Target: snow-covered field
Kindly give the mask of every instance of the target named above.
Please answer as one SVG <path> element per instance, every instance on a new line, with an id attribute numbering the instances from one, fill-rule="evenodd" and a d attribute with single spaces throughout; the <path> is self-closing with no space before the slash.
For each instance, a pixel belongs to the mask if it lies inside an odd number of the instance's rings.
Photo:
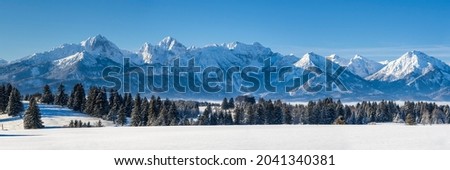
<path id="1" fill-rule="evenodd" d="M 102 120 L 98 118 L 88 116 L 88 115 L 70 110 L 70 109 L 54 105 L 48 105 L 38 104 L 41 112 L 42 120 L 47 128 L 52 128 L 65 126 L 69 125 L 71 120 L 80 120 L 83 122 L 90 122 L 92 126 L 100 120 L 106 126 L 113 126 L 112 122 Z M 16 117 L 9 117 L 5 114 L 0 114 L 0 131 L 2 126 L 4 130 L 23 130 L 23 119 L 18 116 Z M 28 102 L 24 102 L 25 110 L 28 106 Z"/>
<path id="2" fill-rule="evenodd" d="M 408 126 L 401 124 L 355 125 L 282 125 L 248 126 L 185 126 L 163 127 L 114 127 L 111 122 L 101 121 L 108 127 L 98 128 L 57 128 L 67 124 L 72 120 L 78 120 L 96 122 L 97 118 L 88 117 L 84 114 L 73 112 L 67 109 L 54 106 L 40 105 L 43 119 L 45 126 L 50 128 L 34 130 L 23 130 L 21 118 L 11 118 L 1 115 L 0 122 L 6 130 L 0 130 L 0 149 L 126 149 L 210 149 L 214 150 L 229 149 L 253 149 L 257 150 L 274 149 L 298 150 L 309 149 L 450 149 L 450 125 L 426 125 Z"/>
<path id="3" fill-rule="evenodd" d="M 60 128 L 32 130 L 4 131 L 0 133 L 0 149 L 181 149 L 211 149 L 215 150 L 228 149 L 281 149 L 292 150 L 297 149 L 301 150 L 306 149 L 450 149 L 450 126 L 446 125 L 421 126 L 387 125 L 338 126 L 332 125 L 315 126 L 311 125 L 281 125 L 279 126 L 200 126 L 178 127 L 110 127 L 98 128 L 64 129 Z"/>

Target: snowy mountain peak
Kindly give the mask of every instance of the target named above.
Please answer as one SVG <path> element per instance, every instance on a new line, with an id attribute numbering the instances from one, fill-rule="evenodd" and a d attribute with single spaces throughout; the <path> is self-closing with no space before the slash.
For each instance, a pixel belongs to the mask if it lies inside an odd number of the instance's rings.
<path id="1" fill-rule="evenodd" d="M 158 43 L 158 46 L 165 49 L 170 51 L 175 50 L 185 50 L 186 48 L 183 44 L 179 43 L 175 38 L 168 36 L 166 37 Z"/>
<path id="2" fill-rule="evenodd" d="M 383 65 L 379 63 L 366 58 L 362 56 L 357 54 L 351 59 L 347 67 L 348 70 L 353 73 L 361 77 L 366 77 L 376 72 L 382 68 L 384 66 Z"/>
<path id="3" fill-rule="evenodd" d="M 307 68 L 313 66 L 319 66 L 319 67 L 325 64 L 325 58 L 312 52 L 308 52 L 310 53 L 306 53 L 298 62 L 297 61 L 294 65 L 297 67 Z"/>
<path id="4" fill-rule="evenodd" d="M 383 65 L 387 65 L 390 61 L 389 60 L 386 60 L 378 62 Z"/>
<path id="5" fill-rule="evenodd" d="M 3 65 L 9 64 L 7 63 L 9 62 L 5 60 L 0 58 L 0 66 Z"/>
<path id="6" fill-rule="evenodd" d="M 351 59 L 356 59 L 354 60 L 361 59 L 366 59 L 364 57 L 358 54 L 357 54 Z"/>
<path id="7" fill-rule="evenodd" d="M 93 37 L 90 37 L 86 40 L 81 42 L 81 46 L 83 47 L 85 51 L 91 53 L 89 54 L 107 57 L 117 62 L 121 63 L 123 59 L 124 54 L 123 56 L 122 50 L 119 49 L 115 44 L 110 41 L 105 37 L 99 34 Z"/>
<path id="8" fill-rule="evenodd" d="M 151 63 L 152 55 L 153 57 L 152 52 L 152 48 L 151 44 L 150 44 L 146 42 L 147 43 L 144 43 L 140 50 L 138 54 L 143 58 L 141 59 L 145 62 L 143 63 Z"/>
<path id="9" fill-rule="evenodd" d="M 332 55 L 325 57 L 329 60 L 333 62 L 342 66 L 347 66 L 349 64 L 349 60 L 345 58 L 343 58 L 335 54 L 332 54 Z"/>
<path id="10" fill-rule="evenodd" d="M 256 56 L 267 55 L 271 53 L 272 53 L 271 49 L 264 46 L 257 42 L 255 42 L 252 44 L 247 44 L 240 42 L 236 41 L 231 43 L 221 45 L 223 46 L 229 50 L 233 51 L 234 54 L 245 55 L 253 56 L 254 57 Z"/>
<path id="11" fill-rule="evenodd" d="M 108 42 L 108 39 L 105 37 L 99 34 L 93 37 L 90 37 L 87 39 L 81 42 L 81 45 L 85 47 L 91 47 L 95 45 L 96 44 L 104 42 Z"/>
<path id="12" fill-rule="evenodd" d="M 370 76 L 366 79 L 373 80 L 377 80 L 388 81 L 390 82 L 402 79 L 406 79 L 409 80 L 421 75 L 423 75 L 431 71 L 437 70 L 441 70 L 445 72 L 450 72 L 450 67 L 446 64 L 440 60 L 433 57 L 429 56 L 422 52 L 418 51 L 411 51 L 406 53 L 399 58 L 395 60 L 390 62 L 383 68 L 381 70 Z"/>

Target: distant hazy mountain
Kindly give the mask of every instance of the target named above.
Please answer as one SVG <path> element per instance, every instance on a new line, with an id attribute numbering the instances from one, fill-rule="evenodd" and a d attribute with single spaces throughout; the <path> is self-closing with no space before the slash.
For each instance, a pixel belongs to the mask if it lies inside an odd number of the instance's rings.
<path id="1" fill-rule="evenodd" d="M 9 64 L 7 63 L 9 62 L 5 60 L 0 58 L 0 66 L 3 65 Z"/>

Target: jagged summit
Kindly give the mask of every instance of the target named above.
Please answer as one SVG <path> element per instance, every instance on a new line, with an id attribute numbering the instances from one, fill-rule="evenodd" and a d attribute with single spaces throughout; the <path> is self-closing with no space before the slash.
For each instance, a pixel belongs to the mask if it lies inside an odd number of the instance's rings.
<path id="1" fill-rule="evenodd" d="M 294 64 L 297 67 L 307 68 L 313 66 L 321 66 L 325 64 L 325 57 L 319 55 L 314 53 L 315 52 L 310 52 L 303 55 L 303 56 L 299 61 Z"/>
<path id="2" fill-rule="evenodd" d="M 186 48 L 183 44 L 179 43 L 175 38 L 168 36 L 167 36 L 158 43 L 158 46 L 165 49 L 170 50 L 185 50 Z"/>
<path id="3" fill-rule="evenodd" d="M 379 63 L 364 57 L 358 54 L 356 54 L 349 62 L 348 66 L 347 64 L 347 69 L 351 72 L 363 78 L 376 72 L 382 68 L 384 66 L 383 65 Z"/>
<path id="4" fill-rule="evenodd" d="M 4 65 L 8 64 L 8 61 L 0 58 L 0 65 Z"/>
<path id="5" fill-rule="evenodd" d="M 446 64 L 438 59 L 427 55 L 423 52 L 414 50 L 415 51 L 410 51 L 406 53 L 399 58 L 395 60 L 390 62 L 384 67 L 377 72 L 366 78 L 372 80 L 392 81 L 396 81 L 402 79 L 411 79 L 412 77 L 416 77 L 437 69 L 442 70 L 446 72 L 450 72 L 450 67 Z"/>
<path id="6" fill-rule="evenodd" d="M 325 57 L 329 60 L 333 62 L 342 66 L 347 66 L 349 64 L 349 60 L 345 58 L 343 58 L 339 56 L 336 54 L 332 54 L 332 55 Z"/>

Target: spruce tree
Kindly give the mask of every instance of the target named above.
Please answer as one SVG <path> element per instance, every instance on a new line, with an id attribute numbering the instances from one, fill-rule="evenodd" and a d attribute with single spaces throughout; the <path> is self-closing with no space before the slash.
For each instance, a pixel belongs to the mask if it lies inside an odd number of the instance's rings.
<path id="1" fill-rule="evenodd" d="M 116 119 L 116 124 L 122 126 L 126 125 L 127 121 L 126 120 L 126 114 L 125 107 L 123 106 L 121 106 L 119 110 L 117 120 Z"/>
<path id="2" fill-rule="evenodd" d="M 227 110 L 229 106 L 227 98 L 225 97 L 222 102 L 221 107 L 222 110 Z"/>
<path id="3" fill-rule="evenodd" d="M 292 124 L 293 120 L 293 117 L 291 112 L 291 108 L 285 104 L 282 106 L 283 118 L 283 124 Z"/>
<path id="4" fill-rule="evenodd" d="M 279 100 L 277 100 L 274 105 L 274 112 L 273 110 L 271 117 L 272 115 L 271 120 L 272 124 L 282 124 L 283 117 L 282 106 L 282 102 Z"/>
<path id="5" fill-rule="evenodd" d="M 100 90 L 100 89 L 95 86 L 91 86 L 93 87 L 90 87 L 84 109 L 83 111 L 88 114 L 92 116 L 99 116 L 95 114 L 94 108 L 96 105 L 97 100 L 101 100 L 96 98 L 101 96 L 101 95 L 99 96 Z"/>
<path id="6" fill-rule="evenodd" d="M 178 125 L 179 121 L 178 115 L 179 115 L 177 108 L 175 104 L 175 102 L 171 102 L 171 104 L 169 108 L 168 115 L 168 120 L 170 121 L 170 125 Z"/>
<path id="7" fill-rule="evenodd" d="M 265 109 L 265 115 L 264 113 L 265 117 L 264 115 L 265 118 L 265 122 L 263 123 L 268 124 L 273 124 L 273 118 L 274 106 L 271 100 L 269 99 L 270 100 L 266 101 L 265 107 L 264 111 Z"/>
<path id="8" fill-rule="evenodd" d="M 130 93 L 126 93 L 125 96 L 124 100 L 125 112 L 127 117 L 131 117 L 131 114 L 133 106 L 133 98 L 131 94 Z"/>
<path id="9" fill-rule="evenodd" d="M 265 114 L 264 105 L 265 104 L 261 103 L 258 102 L 256 110 L 256 124 L 264 124 L 265 122 Z"/>
<path id="10" fill-rule="evenodd" d="M 24 109 L 23 105 L 21 101 L 21 97 L 20 93 L 16 88 L 12 88 L 11 93 L 9 96 L 8 104 L 5 110 L 5 111 L 8 115 L 9 116 L 17 116 L 21 113 L 20 112 L 24 111 Z"/>
<path id="11" fill-rule="evenodd" d="M 156 100 L 154 96 L 152 96 L 149 103 L 148 115 L 147 126 L 156 125 L 154 124 L 159 116 L 159 112 L 157 111 Z"/>
<path id="12" fill-rule="evenodd" d="M 61 83 L 58 87 L 57 92 L 55 98 L 55 104 L 61 106 L 66 106 L 68 101 L 68 96 L 65 92 L 65 86 Z"/>
<path id="13" fill-rule="evenodd" d="M 231 98 L 229 100 L 227 109 L 231 109 L 235 108 L 234 100 L 235 99 Z"/>
<path id="14" fill-rule="evenodd" d="M 49 85 L 47 83 L 44 87 L 42 96 L 41 101 L 42 103 L 47 104 L 53 104 L 54 102 L 54 97 L 52 93 Z"/>
<path id="15" fill-rule="evenodd" d="M 140 118 L 141 116 L 141 121 L 140 126 L 146 126 L 148 121 L 149 113 L 149 103 L 147 98 L 145 96 L 143 100 L 142 99 L 141 109 Z"/>
<path id="16" fill-rule="evenodd" d="M 154 124 L 154 125 L 165 126 L 169 125 L 170 123 L 168 119 L 168 109 L 169 109 L 167 105 L 164 104 L 160 106 L 161 108 L 159 115 L 157 119 Z"/>
<path id="17" fill-rule="evenodd" d="M 109 104 L 107 97 L 106 91 L 107 90 L 103 89 L 102 90 L 101 89 L 97 95 L 96 100 L 94 107 L 94 115 L 100 118 L 102 118 L 106 119 L 106 117 L 110 109 Z"/>
<path id="18" fill-rule="evenodd" d="M 6 94 L 6 92 L 5 85 L 1 84 L 3 85 L 0 85 L 0 113 L 3 113 L 5 111 L 8 104 L 9 96 L 9 94 Z"/>
<path id="19" fill-rule="evenodd" d="M 85 94 L 83 85 L 80 83 L 79 83 L 75 85 L 69 99 L 68 106 L 70 108 L 74 110 L 75 111 L 81 112 L 84 110 L 85 104 Z"/>
<path id="20" fill-rule="evenodd" d="M 243 123 L 244 117 L 244 112 L 242 108 L 240 107 L 235 107 L 234 112 L 234 124 L 239 125 L 243 124 L 244 122 Z"/>
<path id="21" fill-rule="evenodd" d="M 36 102 L 37 101 L 32 98 L 29 104 L 29 106 L 24 115 L 23 123 L 25 129 L 33 129 L 44 128 L 43 123 L 41 119 L 41 116 L 40 111 L 36 103 Z"/>
<path id="22" fill-rule="evenodd" d="M 134 104 L 131 114 L 131 123 L 130 121 L 131 126 L 139 126 L 141 123 L 141 115 L 140 117 L 141 111 L 141 101 L 140 94 L 138 93 L 135 98 Z"/>
<path id="23" fill-rule="evenodd" d="M 246 110 L 245 111 L 246 115 L 244 116 L 246 116 L 245 123 L 248 124 L 253 125 L 257 123 L 257 116 L 253 105 L 251 104 L 247 104 Z"/>
<path id="24" fill-rule="evenodd" d="M 122 97 L 116 92 L 118 91 L 112 90 L 110 94 L 110 102 L 109 100 L 110 109 L 106 117 L 106 120 L 109 120 L 114 122 L 114 124 L 116 120 L 120 109 L 123 104 L 122 103 Z"/>
<path id="25" fill-rule="evenodd" d="M 208 104 L 206 108 L 203 112 L 201 116 L 198 119 L 198 124 L 201 125 L 210 125 L 210 118 L 209 118 L 212 113 L 212 109 L 210 104 Z"/>

